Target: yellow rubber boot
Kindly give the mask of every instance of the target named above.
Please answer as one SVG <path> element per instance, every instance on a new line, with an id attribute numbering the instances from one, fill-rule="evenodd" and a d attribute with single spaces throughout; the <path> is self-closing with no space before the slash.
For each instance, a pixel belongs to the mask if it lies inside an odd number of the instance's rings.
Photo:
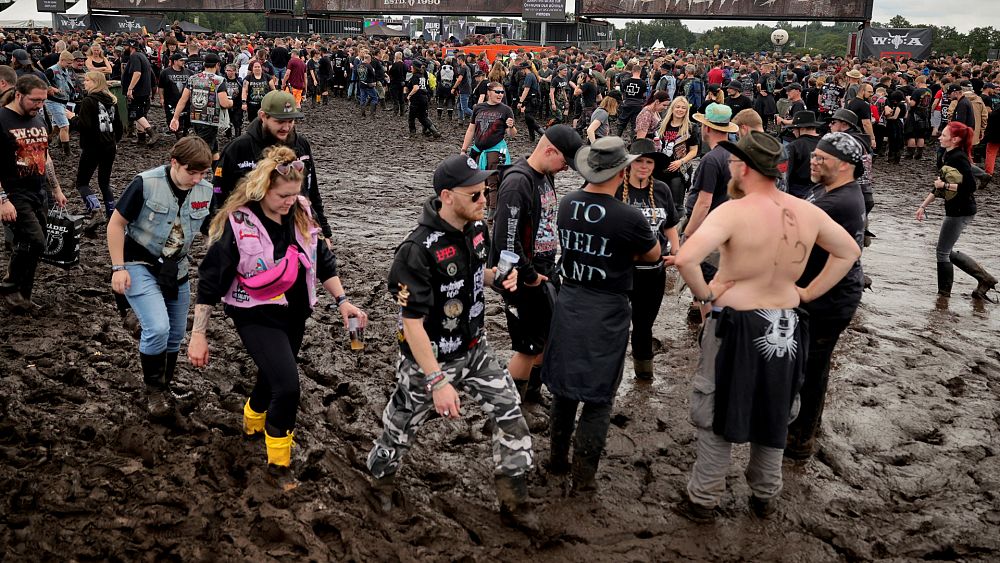
<path id="1" fill-rule="evenodd" d="M 291 449 L 293 445 L 293 433 L 289 432 L 285 437 L 275 438 L 265 432 L 265 439 L 268 461 L 266 476 L 269 482 L 275 487 L 285 491 L 289 491 L 296 488 L 298 484 L 290 469 L 291 457 Z"/>
<path id="2" fill-rule="evenodd" d="M 246 438 L 256 438 L 261 436 L 264 432 L 266 413 L 259 413 L 253 410 L 250 406 L 250 401 L 248 400 L 245 405 L 243 411 L 243 427 Z"/>

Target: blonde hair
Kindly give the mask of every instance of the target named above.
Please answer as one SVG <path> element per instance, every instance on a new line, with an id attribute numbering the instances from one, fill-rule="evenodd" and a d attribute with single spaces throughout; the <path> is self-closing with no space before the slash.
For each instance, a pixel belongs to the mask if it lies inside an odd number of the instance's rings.
<path id="1" fill-rule="evenodd" d="M 289 166 L 287 173 L 283 175 L 277 172 L 278 165 L 287 165 L 299 159 L 291 148 L 283 146 L 274 146 L 265 150 L 263 157 L 257 164 L 256 168 L 240 181 L 235 190 L 230 195 L 212 221 L 209 231 L 209 245 L 220 239 L 231 214 L 252 201 L 259 202 L 265 197 L 279 177 L 287 181 L 301 183 L 305 176 L 305 170 L 301 171 Z M 306 242 L 310 243 L 310 230 L 314 223 L 306 210 L 297 203 L 293 208 L 293 221 Z"/>
<path id="2" fill-rule="evenodd" d="M 103 92 L 110 96 L 113 104 L 117 104 L 118 101 L 116 96 L 110 92 L 105 75 L 99 71 L 89 71 L 85 74 L 85 78 L 90 79 L 94 86 L 87 92 L 90 93 Z"/>
<path id="3" fill-rule="evenodd" d="M 676 106 L 683 104 L 686 110 L 686 114 L 682 120 L 682 123 L 678 129 L 678 137 L 687 137 L 690 133 L 690 105 L 687 99 L 683 96 L 677 96 L 671 103 L 667 111 L 665 116 L 660 125 L 657 136 L 662 137 L 666 129 L 673 120 L 673 112 Z"/>
<path id="4" fill-rule="evenodd" d="M 763 123 L 762 119 L 756 110 L 748 108 L 740 111 L 732 119 L 732 123 L 741 126 L 745 126 L 752 130 L 758 130 L 763 131 Z"/>
<path id="5" fill-rule="evenodd" d="M 611 96 L 605 96 L 599 106 L 600 109 L 605 109 L 610 116 L 617 115 L 619 104 L 618 100 Z"/>

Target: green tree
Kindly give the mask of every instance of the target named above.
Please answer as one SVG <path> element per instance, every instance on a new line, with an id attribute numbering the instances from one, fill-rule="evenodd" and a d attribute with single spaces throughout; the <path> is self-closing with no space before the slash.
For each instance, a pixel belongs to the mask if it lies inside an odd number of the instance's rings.
<path id="1" fill-rule="evenodd" d="M 907 19 L 900 15 L 897 15 L 889 20 L 887 27 L 892 28 L 909 28 L 913 27 L 911 23 Z"/>

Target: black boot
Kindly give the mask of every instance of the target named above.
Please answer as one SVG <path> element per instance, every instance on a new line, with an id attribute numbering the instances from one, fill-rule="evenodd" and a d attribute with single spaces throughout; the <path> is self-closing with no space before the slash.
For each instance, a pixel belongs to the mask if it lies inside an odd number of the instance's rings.
<path id="1" fill-rule="evenodd" d="M 454 119 L 454 109 L 452 108 L 448 108 L 448 120 L 450 121 Z"/>
<path id="2" fill-rule="evenodd" d="M 165 373 L 167 358 L 167 353 L 163 352 L 159 354 L 151 355 L 140 353 L 140 360 L 142 367 L 144 381 L 146 385 L 146 396 L 149 415 L 155 418 L 164 418 L 170 414 L 171 407 L 167 392 Z"/>
<path id="3" fill-rule="evenodd" d="M 569 402 L 555 397 L 550 412 L 550 455 L 547 470 L 554 475 L 564 475 L 570 472 L 569 453 L 572 434 L 574 429 L 576 414 L 576 402 Z"/>
<path id="4" fill-rule="evenodd" d="M 571 471 L 572 475 L 572 490 L 576 493 L 588 493 L 596 491 L 596 476 L 597 470 L 599 463 L 600 454 L 599 450 L 595 456 L 593 452 L 587 451 L 583 453 L 578 447 L 574 453 Z"/>
<path id="5" fill-rule="evenodd" d="M 65 156 L 70 156 L 71 150 L 71 146 L 70 141 L 67 141 L 62 144 L 63 150 Z"/>
<path id="6" fill-rule="evenodd" d="M 437 115 L 440 121 L 441 118 L 442 120 L 443 114 L 443 109 L 442 107 L 438 107 L 437 110 Z"/>
<path id="7" fill-rule="evenodd" d="M 164 381 L 165 387 L 169 389 L 171 383 L 176 369 L 179 352 L 167 352 L 166 357 L 164 371 Z"/>
<path id="8" fill-rule="evenodd" d="M 954 276 L 954 265 L 950 262 L 937 262 L 937 274 L 938 296 L 949 297 L 952 289 Z"/>
<path id="9" fill-rule="evenodd" d="M 366 117 L 366 112 L 367 106 L 362 106 L 361 115 L 361 117 Z"/>
<path id="10" fill-rule="evenodd" d="M 435 138 L 436 139 L 440 139 L 443 135 L 432 125 L 429 130 L 429 134 Z"/>
<path id="11" fill-rule="evenodd" d="M 906 154 L 905 159 L 910 160 L 914 159 L 914 157 L 916 149 L 915 147 L 907 147 L 906 150 Z"/>
<path id="12" fill-rule="evenodd" d="M 527 483 L 524 475 L 513 477 L 502 475 L 496 475 L 495 482 L 497 495 L 500 505 L 501 520 L 506 526 L 519 529 L 532 534 L 540 532 L 541 528 L 538 517 L 528 500 Z"/>
<path id="13" fill-rule="evenodd" d="M 543 404 L 541 372 L 542 365 L 532 366 L 523 397 L 525 403 Z"/>
<path id="14" fill-rule="evenodd" d="M 953 251 L 950 255 L 951 263 L 978 281 L 977 287 L 972 293 L 972 298 L 983 299 L 987 299 L 987 293 L 995 288 L 998 282 L 997 278 L 988 273 L 982 266 L 969 256 L 957 251 Z"/>
<path id="15" fill-rule="evenodd" d="M 924 147 L 917 147 L 915 151 L 914 159 L 920 161 L 924 160 L 923 159 Z"/>

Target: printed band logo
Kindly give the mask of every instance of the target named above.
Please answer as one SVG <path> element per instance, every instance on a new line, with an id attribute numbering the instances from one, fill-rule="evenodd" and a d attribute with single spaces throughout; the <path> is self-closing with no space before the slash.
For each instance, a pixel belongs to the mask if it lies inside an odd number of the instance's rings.
<path id="1" fill-rule="evenodd" d="M 191 207 L 196 210 L 198 209 L 202 209 L 207 207 L 209 203 L 208 201 L 199 201 L 197 202 L 192 202 Z"/>
<path id="2" fill-rule="evenodd" d="M 442 262 L 448 259 L 455 257 L 457 253 L 457 248 L 453 245 L 439 250 L 436 253 L 436 259 L 438 262 Z"/>

